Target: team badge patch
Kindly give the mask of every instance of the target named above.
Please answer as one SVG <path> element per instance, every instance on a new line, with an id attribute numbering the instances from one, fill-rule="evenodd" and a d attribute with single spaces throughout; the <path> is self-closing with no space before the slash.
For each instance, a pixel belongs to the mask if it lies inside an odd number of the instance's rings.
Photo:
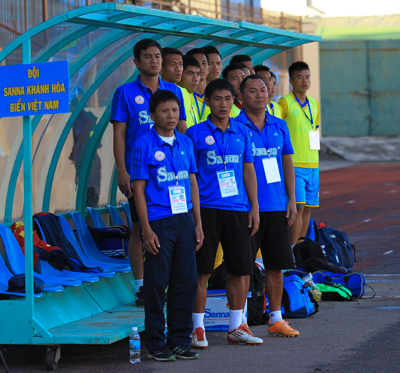
<path id="1" fill-rule="evenodd" d="M 144 103 L 144 99 L 143 96 L 138 95 L 138 96 L 135 97 L 135 102 L 138 104 L 142 104 Z"/>
<path id="2" fill-rule="evenodd" d="M 211 145 L 215 143 L 215 141 L 213 137 L 214 136 L 207 136 L 205 140 L 205 142 L 209 145 Z"/>
<path id="3" fill-rule="evenodd" d="M 165 154 L 161 151 L 157 151 L 155 154 L 155 159 L 159 161 L 160 161 L 164 160 L 165 156 Z"/>

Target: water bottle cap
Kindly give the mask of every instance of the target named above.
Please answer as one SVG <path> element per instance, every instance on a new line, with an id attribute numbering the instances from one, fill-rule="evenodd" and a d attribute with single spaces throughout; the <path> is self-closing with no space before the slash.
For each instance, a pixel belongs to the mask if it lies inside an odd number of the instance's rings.
<path id="1" fill-rule="evenodd" d="M 136 331 L 137 332 L 138 331 L 137 327 L 132 327 L 132 331 L 135 332 Z"/>

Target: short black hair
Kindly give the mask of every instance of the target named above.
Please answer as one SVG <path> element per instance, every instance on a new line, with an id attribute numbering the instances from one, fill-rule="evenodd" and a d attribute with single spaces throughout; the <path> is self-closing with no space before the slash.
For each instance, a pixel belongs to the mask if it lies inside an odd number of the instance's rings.
<path id="1" fill-rule="evenodd" d="M 260 80 L 267 88 L 266 84 L 262 78 L 257 75 L 253 74 L 243 79 L 243 80 L 240 85 L 240 92 L 243 94 L 245 88 L 248 80 Z"/>
<path id="2" fill-rule="evenodd" d="M 183 57 L 183 53 L 178 49 L 169 47 L 164 47 L 166 48 L 162 48 L 162 55 L 164 60 L 166 56 L 170 54 L 176 54 L 181 56 L 182 57 Z M 164 66 L 164 62 L 163 60 L 163 64 Z"/>
<path id="3" fill-rule="evenodd" d="M 243 69 L 247 69 L 250 70 L 250 68 L 248 66 L 241 62 L 238 62 L 233 64 L 236 65 Z"/>
<path id="4" fill-rule="evenodd" d="M 232 57 L 229 64 L 237 63 L 239 62 L 252 61 L 250 56 L 244 55 L 236 55 Z"/>
<path id="5" fill-rule="evenodd" d="M 244 64 L 240 63 L 236 63 L 234 64 L 229 65 L 223 70 L 222 75 L 223 79 L 228 79 L 228 76 L 231 71 L 237 70 L 239 69 L 243 71 L 244 74 L 243 68 Z"/>
<path id="6" fill-rule="evenodd" d="M 154 114 L 159 104 L 164 103 L 168 101 L 175 101 L 178 105 L 180 108 L 181 104 L 181 103 L 179 99 L 174 92 L 167 90 L 157 90 L 151 97 L 149 101 L 149 112 Z"/>
<path id="7" fill-rule="evenodd" d="M 267 66 L 261 65 L 258 65 L 254 66 L 255 73 L 257 74 L 258 72 L 265 71 L 269 72 L 270 70 Z"/>
<path id="8" fill-rule="evenodd" d="M 228 80 L 219 78 L 220 79 L 215 79 L 213 80 L 206 86 L 205 91 L 205 97 L 209 100 L 214 92 L 215 91 L 221 91 L 225 89 L 229 90 L 231 92 L 232 96 L 235 96 L 234 88 L 230 82 Z"/>
<path id="9" fill-rule="evenodd" d="M 138 42 L 135 45 L 133 49 L 134 56 L 139 62 L 141 53 L 143 50 L 147 50 L 150 47 L 154 46 L 158 48 L 162 58 L 162 49 L 159 43 L 151 39 L 143 39 Z"/>
<path id="10" fill-rule="evenodd" d="M 308 64 L 302 61 L 298 61 L 291 64 L 288 70 L 289 74 L 289 77 L 292 78 L 295 71 L 301 71 L 306 69 L 310 71 Z"/>
<path id="11" fill-rule="evenodd" d="M 275 74 L 270 70 L 270 72 L 269 70 L 270 76 L 271 78 L 275 78 L 276 81 L 277 79 L 277 78 Z"/>
<path id="12" fill-rule="evenodd" d="M 184 57 L 183 55 L 183 70 L 190 66 L 198 67 L 200 70 L 200 65 L 198 61 L 195 57 L 189 55 L 185 55 Z"/>
<path id="13" fill-rule="evenodd" d="M 208 47 L 203 47 L 202 49 L 205 55 L 208 56 L 210 54 L 217 54 L 221 57 L 220 53 L 216 47 L 212 46 L 206 46 Z"/>
<path id="14" fill-rule="evenodd" d="M 186 55 L 191 56 L 193 56 L 195 54 L 201 54 L 205 55 L 206 59 L 207 59 L 207 63 L 209 63 L 209 59 L 207 54 L 204 52 L 203 48 L 194 48 L 186 52 Z"/>

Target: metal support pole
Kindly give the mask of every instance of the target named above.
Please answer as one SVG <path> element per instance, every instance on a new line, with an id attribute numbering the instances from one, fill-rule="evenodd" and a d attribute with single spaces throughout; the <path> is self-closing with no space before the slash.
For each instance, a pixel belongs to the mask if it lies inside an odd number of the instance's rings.
<path id="1" fill-rule="evenodd" d="M 48 0 L 42 0 L 42 8 L 43 22 L 47 21 L 49 19 L 48 6 Z"/>
<path id="2" fill-rule="evenodd" d="M 25 281 L 26 301 L 29 307 L 28 323 L 32 326 L 32 336 L 33 334 L 34 300 L 33 260 L 33 238 L 32 215 L 32 139 L 31 116 L 23 116 L 23 139 L 24 161 L 24 212 L 25 234 Z M 22 51 L 23 49 L 23 63 L 27 64 L 31 63 L 31 38 L 23 42 Z"/>

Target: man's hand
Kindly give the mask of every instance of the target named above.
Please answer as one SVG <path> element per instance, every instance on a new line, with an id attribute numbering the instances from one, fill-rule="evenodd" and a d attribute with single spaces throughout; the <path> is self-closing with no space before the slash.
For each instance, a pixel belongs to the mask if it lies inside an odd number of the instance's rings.
<path id="1" fill-rule="evenodd" d="M 160 244 L 157 236 L 150 228 L 148 231 L 144 231 L 144 244 L 146 251 L 153 255 L 157 255 L 159 252 L 158 248 L 160 248 Z"/>
<path id="2" fill-rule="evenodd" d="M 252 234 L 251 232 L 251 237 L 255 235 L 259 228 L 260 220 L 259 214 L 259 210 L 257 209 L 251 209 L 250 213 L 249 214 L 249 228 L 253 227 Z"/>
<path id="3" fill-rule="evenodd" d="M 291 226 L 294 222 L 296 218 L 297 214 L 297 212 L 296 203 L 292 202 L 288 201 L 290 202 L 287 205 L 286 212 L 286 216 L 288 223 L 289 226 Z"/>
<path id="4" fill-rule="evenodd" d="M 202 247 L 204 239 L 204 234 L 202 228 L 203 227 L 199 224 L 196 224 L 195 230 L 196 236 L 197 245 L 196 246 L 196 251 L 197 251 Z"/>
<path id="5" fill-rule="evenodd" d="M 131 198 L 132 196 L 131 186 L 130 179 L 130 175 L 128 174 L 129 173 L 125 171 L 123 172 L 118 172 L 118 178 L 117 180 L 118 186 L 120 190 L 127 198 Z"/>

